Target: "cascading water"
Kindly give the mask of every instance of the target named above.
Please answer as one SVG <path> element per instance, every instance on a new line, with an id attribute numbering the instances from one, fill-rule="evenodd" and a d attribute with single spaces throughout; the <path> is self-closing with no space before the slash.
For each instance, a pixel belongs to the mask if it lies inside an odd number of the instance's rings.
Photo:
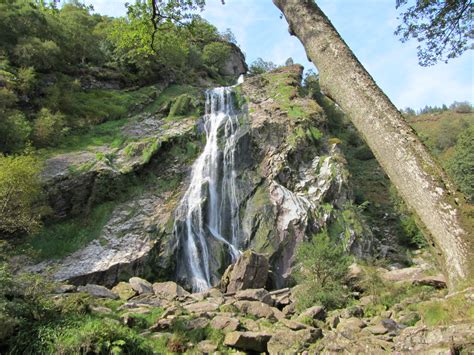
<path id="1" fill-rule="evenodd" d="M 236 152 L 239 135 L 241 114 L 235 109 L 233 99 L 233 87 L 221 87 L 206 91 L 206 112 L 204 118 L 204 128 L 207 140 L 203 151 L 193 165 L 190 184 L 176 212 L 174 230 L 174 234 L 178 241 L 178 257 L 177 264 L 180 275 L 185 278 L 195 292 L 210 288 L 217 280 L 210 267 L 210 260 L 215 257 L 213 247 L 217 242 L 222 248 L 230 262 L 234 262 L 240 254 L 239 247 L 240 232 L 239 207 L 237 192 Z"/>

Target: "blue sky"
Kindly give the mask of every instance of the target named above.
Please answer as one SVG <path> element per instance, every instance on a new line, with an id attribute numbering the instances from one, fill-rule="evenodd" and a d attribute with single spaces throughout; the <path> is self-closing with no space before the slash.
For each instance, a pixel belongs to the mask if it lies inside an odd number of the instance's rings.
<path id="1" fill-rule="evenodd" d="M 474 102 L 474 53 L 470 51 L 446 64 L 440 63 L 432 67 L 425 68 L 418 66 L 416 52 L 416 43 L 412 41 L 402 44 L 393 34 L 398 23 L 394 0 L 318 0 L 317 3 L 331 20 L 343 38 L 379 85 L 399 109 L 408 106 L 417 109 L 429 105 L 449 104 L 456 100 Z M 216 26 L 221 31 L 230 28 L 235 35 L 238 43 L 247 56 L 247 62 L 250 63 L 259 57 L 282 65 L 289 56 L 309 69 L 314 67 L 307 59 L 301 43 L 295 38 L 288 34 L 286 21 L 280 18 L 280 13 L 270 0 L 226 0 L 226 4 L 222 5 L 220 0 L 207 0 L 206 9 L 201 15 Z M 113 16 L 125 15 L 124 0 L 85 0 L 86 3 L 94 5 L 96 12 Z"/>

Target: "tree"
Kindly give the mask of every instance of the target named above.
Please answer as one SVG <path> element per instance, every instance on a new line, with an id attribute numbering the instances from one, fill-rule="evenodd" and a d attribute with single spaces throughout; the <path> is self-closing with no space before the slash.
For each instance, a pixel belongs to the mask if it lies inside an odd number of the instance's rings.
<path id="1" fill-rule="evenodd" d="M 266 61 L 261 58 L 259 58 L 253 62 L 250 66 L 249 68 L 248 75 L 251 76 L 261 74 L 272 70 L 277 68 L 277 67 L 274 63 L 270 61 Z"/>
<path id="2" fill-rule="evenodd" d="M 395 34 L 401 36 L 401 41 L 405 42 L 412 38 L 419 42 L 418 51 L 419 64 L 423 66 L 435 65 L 439 61 L 446 61 L 459 56 L 466 51 L 471 48 L 474 31 L 472 23 L 472 18 L 474 7 L 472 0 L 416 0 L 414 5 L 410 6 L 401 15 L 402 24 L 398 26 Z M 396 4 L 397 8 L 407 5 L 408 0 L 396 0 Z"/>
<path id="3" fill-rule="evenodd" d="M 401 114 L 377 85 L 340 36 L 329 20 L 314 1 L 298 0 L 273 0 L 274 4 L 281 10 L 289 24 L 289 32 L 297 36 L 304 46 L 308 56 L 319 69 L 321 91 L 338 104 L 348 115 L 371 149 L 405 202 L 416 214 L 429 233 L 429 238 L 440 256 L 440 260 L 448 277 L 449 286 L 453 288 L 467 279 L 471 280 L 474 275 L 474 243 L 468 231 L 472 230 L 471 223 L 463 212 L 465 209 L 462 197 L 457 193 L 445 173 L 431 156 L 426 148 L 406 122 Z"/>
<path id="4" fill-rule="evenodd" d="M 312 237 L 309 241 L 301 243 L 297 250 L 297 263 L 294 271 L 294 275 L 299 285 L 296 293 L 297 307 L 302 310 L 316 304 L 319 304 L 331 309 L 343 307 L 347 300 L 347 290 L 343 287 L 350 263 L 350 259 L 340 242 L 331 240 L 326 231 L 322 232 Z"/>

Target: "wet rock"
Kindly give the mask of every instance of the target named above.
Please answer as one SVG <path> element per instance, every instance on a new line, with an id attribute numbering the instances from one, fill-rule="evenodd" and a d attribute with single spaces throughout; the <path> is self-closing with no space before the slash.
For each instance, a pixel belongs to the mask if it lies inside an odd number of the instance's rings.
<path id="1" fill-rule="evenodd" d="M 265 303 L 271 306 L 273 305 L 273 301 L 271 296 L 268 291 L 262 288 L 260 289 L 247 289 L 238 291 L 233 297 L 237 300 L 241 300 L 258 301 Z"/>
<path id="2" fill-rule="evenodd" d="M 267 351 L 267 344 L 271 337 L 271 335 L 267 333 L 259 332 L 230 332 L 225 336 L 224 343 L 226 345 L 238 349 L 246 351 L 265 352 Z"/>
<path id="3" fill-rule="evenodd" d="M 278 331 L 274 334 L 272 336 L 267 345 L 268 351 L 271 354 L 277 354 L 298 353 L 304 350 L 305 347 L 314 342 L 318 339 L 322 337 L 322 333 L 321 329 L 311 328 L 304 329 L 295 331 L 283 330 L 285 331 Z"/>
<path id="4" fill-rule="evenodd" d="M 298 317 L 298 321 L 302 321 L 305 319 L 320 320 L 324 320 L 326 316 L 326 312 L 323 307 L 319 306 L 314 306 L 307 309 L 301 313 Z"/>
<path id="5" fill-rule="evenodd" d="M 174 282 L 170 281 L 167 282 L 153 283 L 153 291 L 157 297 L 161 297 L 168 300 L 172 300 L 179 297 L 184 297 L 189 295 L 189 292 L 188 292 Z"/>
<path id="6" fill-rule="evenodd" d="M 267 281 L 269 267 L 269 263 L 265 256 L 256 253 L 250 250 L 248 250 L 242 254 L 235 264 L 232 265 L 224 275 L 221 281 L 222 288 L 227 292 L 230 293 L 236 292 L 240 290 L 251 289 L 256 289 L 263 288 Z"/>
<path id="7" fill-rule="evenodd" d="M 235 331 L 239 328 L 239 323 L 238 319 L 224 316 L 220 316 L 218 315 L 213 318 L 210 324 L 211 328 L 224 331 L 224 332 Z"/>
<path id="8" fill-rule="evenodd" d="M 112 288 L 112 292 L 113 292 L 118 295 L 120 299 L 124 300 L 128 300 L 133 297 L 137 294 L 137 291 L 133 289 L 131 285 L 125 282 L 121 282 Z"/>
<path id="9" fill-rule="evenodd" d="M 132 289 L 136 291 L 139 294 L 148 294 L 153 293 L 153 288 L 151 283 L 146 280 L 143 279 L 138 277 L 133 277 L 129 279 L 129 283 Z"/>
<path id="10" fill-rule="evenodd" d="M 77 292 L 84 292 L 89 294 L 95 297 L 102 298 L 117 299 L 120 297 L 105 287 L 103 286 L 92 284 L 88 284 L 85 286 L 79 286 L 77 290 L 79 291 Z"/>

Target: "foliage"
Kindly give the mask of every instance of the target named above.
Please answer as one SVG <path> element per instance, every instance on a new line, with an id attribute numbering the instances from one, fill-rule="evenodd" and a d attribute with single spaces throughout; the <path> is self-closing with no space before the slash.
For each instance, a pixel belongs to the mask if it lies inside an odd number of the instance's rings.
<path id="1" fill-rule="evenodd" d="M 0 152 L 9 153 L 15 153 L 24 149 L 29 139 L 32 128 L 22 112 L 16 111 L 10 111 L 0 118 Z"/>
<path id="2" fill-rule="evenodd" d="M 330 309 L 341 307 L 347 302 L 348 296 L 348 291 L 343 287 L 344 283 L 350 261 L 349 257 L 341 244 L 331 240 L 326 231 L 324 231 L 314 236 L 311 240 L 301 243 L 297 251 L 297 264 L 294 275 L 299 285 L 296 297 L 297 301 L 297 307 L 301 310 L 316 304 L 320 304 Z"/>
<path id="3" fill-rule="evenodd" d="M 460 135 L 454 149 L 454 153 L 447 163 L 447 168 L 453 179 L 460 189 L 472 203 L 474 200 L 474 125 L 472 125 L 461 134 Z"/>
<path id="4" fill-rule="evenodd" d="M 250 66 L 248 72 L 248 76 L 253 76 L 261 74 L 268 72 L 277 68 L 277 65 L 270 61 L 266 61 L 261 58 L 259 58 L 253 62 Z"/>
<path id="5" fill-rule="evenodd" d="M 214 42 L 205 46 L 203 50 L 203 60 L 205 64 L 217 70 L 221 69 L 229 57 L 230 53 L 230 47 L 227 43 L 221 42 Z"/>
<path id="6" fill-rule="evenodd" d="M 57 145 L 62 138 L 65 133 L 65 119 L 64 115 L 58 112 L 53 114 L 49 109 L 43 108 L 38 114 L 37 118 L 34 122 L 33 131 L 33 139 L 37 147 L 52 146 Z"/>
<path id="7" fill-rule="evenodd" d="M 447 0 L 435 1 L 417 0 L 414 5 L 409 6 L 406 11 L 401 13 L 401 18 L 402 22 L 397 28 L 395 34 L 400 35 L 402 42 L 407 42 L 411 37 L 415 39 L 419 42 L 418 49 L 419 64 L 423 66 L 435 65 L 439 61 L 446 61 L 459 56 L 466 51 L 471 48 L 472 40 L 472 17 L 473 5 L 471 0 L 461 0 L 453 1 Z M 408 4 L 408 0 L 397 0 L 397 8 Z"/>
<path id="8" fill-rule="evenodd" d="M 72 253 L 84 246 L 92 240 L 97 239 L 101 232 L 103 227 L 109 219 L 114 208 L 115 204 L 111 202 L 107 202 L 93 208 L 91 212 L 86 216 L 74 218 L 69 220 L 45 226 L 42 230 L 38 233 L 31 237 L 29 243 L 38 260 L 53 259 L 59 259 Z"/>
<path id="9" fill-rule="evenodd" d="M 40 165 L 34 157 L 26 155 L 24 156 L 0 156 L 0 233 L 13 234 L 19 232 L 26 232 L 30 233 L 36 231 L 40 225 L 40 219 L 44 211 L 40 203 L 41 189 L 38 176 L 40 171 Z"/>

